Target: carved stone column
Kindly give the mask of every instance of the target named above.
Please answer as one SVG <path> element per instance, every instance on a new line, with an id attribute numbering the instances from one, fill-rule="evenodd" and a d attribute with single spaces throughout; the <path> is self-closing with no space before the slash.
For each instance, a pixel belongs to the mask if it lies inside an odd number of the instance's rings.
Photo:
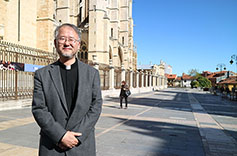
<path id="1" fill-rule="evenodd" d="M 146 79 L 145 83 L 146 85 L 144 86 L 148 87 L 148 72 L 146 70 L 145 75 L 145 81 Z"/>
<path id="2" fill-rule="evenodd" d="M 109 73 L 109 89 L 114 89 L 114 68 L 112 64 L 112 60 L 110 60 L 109 63 L 109 70 L 110 68 Z"/>
<path id="3" fill-rule="evenodd" d="M 142 69 L 141 74 L 141 88 L 145 87 L 144 86 L 144 71 Z"/>
<path id="4" fill-rule="evenodd" d="M 137 79 L 136 84 L 136 88 L 139 88 L 139 73 L 140 72 L 136 71 L 136 81 Z"/>
<path id="5" fill-rule="evenodd" d="M 125 81 L 125 73 L 126 75 L 124 65 L 121 65 L 121 71 L 122 69 L 121 74 L 121 81 Z"/>
<path id="6" fill-rule="evenodd" d="M 149 80 L 150 84 L 149 82 L 149 87 L 152 87 L 152 74 L 153 73 L 149 72 Z"/>
<path id="7" fill-rule="evenodd" d="M 97 56 L 96 55 L 92 55 L 92 58 L 94 66 L 95 69 L 99 70 L 99 65 L 97 61 Z"/>
<path id="8" fill-rule="evenodd" d="M 130 88 L 133 88 L 133 71 L 134 70 L 130 69 Z"/>

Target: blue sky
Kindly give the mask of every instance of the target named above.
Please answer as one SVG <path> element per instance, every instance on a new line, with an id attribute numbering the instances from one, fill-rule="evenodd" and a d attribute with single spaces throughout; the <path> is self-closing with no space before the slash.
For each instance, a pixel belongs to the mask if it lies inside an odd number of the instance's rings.
<path id="1" fill-rule="evenodd" d="M 134 39 L 137 49 L 138 57 L 137 64 L 159 64 L 161 59 L 162 60 L 173 67 L 173 73 L 180 75 L 184 72 L 187 73 L 191 69 L 196 69 L 200 72 L 208 70 L 209 71 L 215 72 L 218 64 L 225 64 L 227 69 L 236 72 L 236 67 L 235 62 L 231 66 L 229 62 L 232 55 L 237 54 L 237 0 L 145 0 L 147 1 L 139 0 L 133 0 Z"/>

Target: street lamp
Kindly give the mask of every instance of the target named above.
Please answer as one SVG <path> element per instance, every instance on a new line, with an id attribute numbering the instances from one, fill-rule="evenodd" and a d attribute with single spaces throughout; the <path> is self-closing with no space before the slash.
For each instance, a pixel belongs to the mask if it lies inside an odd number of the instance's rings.
<path id="1" fill-rule="evenodd" d="M 231 57 L 230 64 L 232 65 L 234 62 L 235 60 L 236 66 L 236 72 L 237 70 L 237 55 L 232 55 Z M 237 71 L 235 74 L 236 76 Z M 237 76 L 236 79 L 237 81 Z M 233 62 L 233 60 L 234 60 L 234 61 Z"/>
<path id="2" fill-rule="evenodd" d="M 237 65 L 237 56 L 236 55 L 232 55 L 231 57 L 230 64 L 233 64 L 234 60 L 233 62 L 234 59 Z"/>
<path id="3" fill-rule="evenodd" d="M 222 69 L 226 70 L 226 68 L 225 64 L 221 63 L 217 65 L 216 70 L 217 70 L 221 69 L 219 70 L 222 71 Z M 218 68 L 218 67 L 219 67 L 220 68 Z"/>

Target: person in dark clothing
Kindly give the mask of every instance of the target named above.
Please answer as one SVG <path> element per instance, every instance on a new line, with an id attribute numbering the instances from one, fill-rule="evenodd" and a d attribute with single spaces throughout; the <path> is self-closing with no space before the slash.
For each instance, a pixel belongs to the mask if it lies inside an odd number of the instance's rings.
<path id="1" fill-rule="evenodd" d="M 228 96 L 229 93 L 230 95 L 230 91 L 228 86 L 226 86 L 225 90 Z"/>
<path id="2" fill-rule="evenodd" d="M 220 91 L 222 94 L 224 92 L 224 88 L 225 87 L 221 86 Z"/>
<path id="3" fill-rule="evenodd" d="M 129 96 L 126 95 L 126 91 L 129 90 L 128 84 L 127 86 L 125 81 L 122 81 L 121 85 L 120 98 L 120 109 L 124 108 L 123 107 L 122 105 L 123 101 L 123 97 L 125 100 L 125 109 L 129 108 L 128 107 L 127 97 Z"/>

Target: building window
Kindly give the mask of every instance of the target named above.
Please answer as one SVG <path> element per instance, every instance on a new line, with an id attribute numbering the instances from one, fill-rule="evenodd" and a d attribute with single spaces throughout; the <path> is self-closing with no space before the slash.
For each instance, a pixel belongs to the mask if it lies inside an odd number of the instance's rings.
<path id="1" fill-rule="evenodd" d="M 85 58 L 87 61 L 88 57 L 88 52 L 85 52 Z"/>
<path id="2" fill-rule="evenodd" d="M 124 37 L 122 37 L 122 43 L 124 46 Z"/>
<path id="3" fill-rule="evenodd" d="M 83 52 L 81 52 L 81 59 L 85 58 L 83 56 Z"/>
<path id="4" fill-rule="evenodd" d="M 111 37 L 113 37 L 113 28 L 111 28 Z"/>
<path id="5" fill-rule="evenodd" d="M 80 19 L 78 19 L 81 24 L 82 18 L 82 7 L 80 7 L 79 13 L 78 17 L 79 16 L 78 18 Z"/>
<path id="6" fill-rule="evenodd" d="M 78 2 L 81 3 L 83 1 L 81 0 Z"/>

